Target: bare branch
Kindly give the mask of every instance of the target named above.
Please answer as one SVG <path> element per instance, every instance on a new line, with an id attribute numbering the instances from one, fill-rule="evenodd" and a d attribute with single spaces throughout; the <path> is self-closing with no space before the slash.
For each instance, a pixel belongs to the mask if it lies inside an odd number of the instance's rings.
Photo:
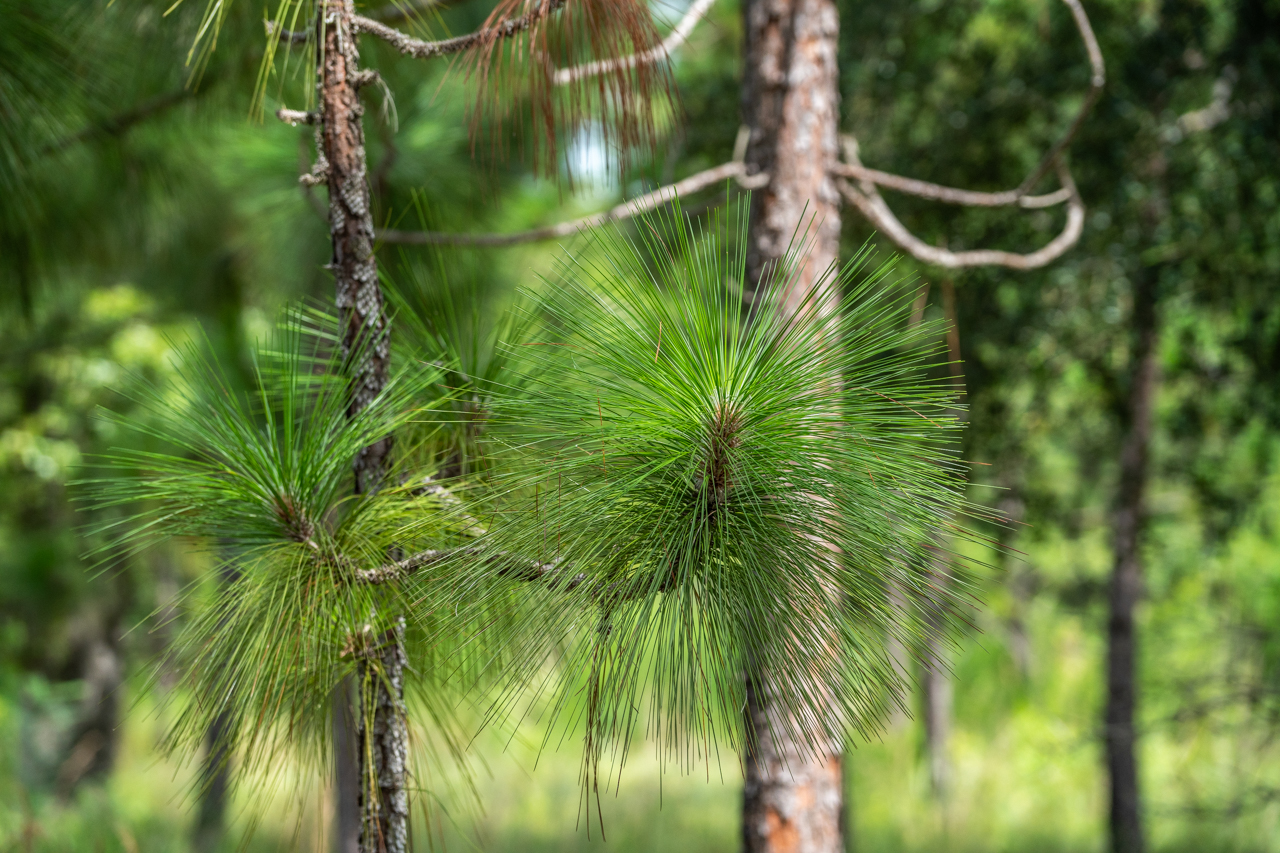
<path id="1" fill-rule="evenodd" d="M 1215 81 L 1212 91 L 1212 100 L 1208 106 L 1185 113 L 1176 120 L 1176 137 L 1170 141 L 1177 141 L 1186 135 L 1208 130 L 1227 120 L 1231 116 L 1230 101 L 1237 73 L 1233 67 L 1227 66 L 1222 75 Z"/>
<path id="2" fill-rule="evenodd" d="M 506 20 L 498 25 L 446 40 L 428 41 L 417 39 L 373 19 L 357 15 L 352 17 L 352 24 L 356 31 L 370 34 L 382 39 L 401 53 L 421 59 L 426 59 L 460 52 L 527 31 L 537 23 L 565 5 L 566 0 L 543 0 L 538 6 L 527 14 Z"/>
<path id="3" fill-rule="evenodd" d="M 995 265 L 1024 271 L 1044 266 L 1062 255 L 1078 241 L 1083 229 L 1085 209 L 1068 169 L 1060 161 L 1057 165 L 1058 175 L 1068 193 L 1067 221 L 1062 232 L 1042 248 L 1029 254 L 1019 254 L 996 250 L 978 250 L 955 252 L 926 244 L 904 226 L 880 196 L 875 183 L 863 180 L 857 188 L 844 178 L 836 180 L 839 190 L 875 227 L 901 248 L 919 260 L 947 268 L 956 268 Z"/>
<path id="4" fill-rule="evenodd" d="M 1038 196 L 1027 195 L 1053 166 L 1075 135 L 1100 95 L 1105 82 L 1105 67 L 1102 55 L 1088 18 L 1079 0 L 1063 0 L 1070 10 L 1089 56 L 1092 73 L 1090 90 L 1067 131 L 1050 149 L 1039 164 L 1015 190 L 991 193 L 957 189 L 867 168 L 848 157 L 849 162 L 833 165 L 832 173 L 882 186 L 915 196 L 941 202 L 966 206 L 991 207 L 1018 205 L 1025 208 L 1042 208 L 1056 205 L 1069 200 L 1070 192 L 1065 186 L 1056 192 Z"/>
<path id="5" fill-rule="evenodd" d="M 1062 155 L 1098 99 L 1105 84 L 1105 64 L 1090 22 L 1079 0 L 1063 0 L 1070 10 L 1089 57 L 1092 74 L 1089 92 L 1065 134 L 1052 146 L 1038 165 L 1016 190 L 992 193 L 956 189 L 867 168 L 859 162 L 856 140 L 847 136 L 844 147 L 846 162 L 833 165 L 833 174 L 857 179 L 857 186 L 842 178 L 836 181 L 840 192 L 877 228 L 901 248 L 920 260 L 948 268 L 994 265 L 1023 270 L 1038 268 L 1061 256 L 1079 240 L 1083 227 L 1085 209 Z M 926 244 L 907 229 L 880 196 L 877 185 L 931 200 L 972 207 L 1019 206 L 1025 208 L 1041 208 L 1067 202 L 1067 221 L 1061 233 L 1039 250 L 1025 255 L 990 249 L 955 252 Z M 1055 192 L 1034 197 L 1028 194 L 1051 168 L 1055 168 L 1063 187 Z"/>
<path id="6" fill-rule="evenodd" d="M 320 118 L 319 114 L 315 112 L 303 111 L 284 108 L 279 108 L 275 114 L 278 119 L 293 126 L 300 124 L 314 125 Z"/>
<path id="7" fill-rule="evenodd" d="M 742 162 L 731 161 L 620 204 L 608 211 L 587 216 L 571 221 L 515 233 L 464 233 L 409 231 L 383 229 L 376 234 L 383 242 L 396 244 L 505 246 L 567 237 L 588 229 L 612 222 L 623 220 L 654 209 L 681 196 L 689 195 L 722 181 L 734 179 L 744 188 L 751 189 L 761 187 L 768 179 L 767 175 L 744 176 Z"/>
<path id="8" fill-rule="evenodd" d="M 278 31 L 278 37 L 280 42 L 292 44 L 305 44 L 311 33 L 308 31 L 294 31 L 282 28 L 276 22 L 270 21 L 265 21 L 264 24 L 268 38 L 276 36 Z"/>
<path id="9" fill-rule="evenodd" d="M 1070 193 L 1065 187 L 1052 193 L 1036 196 L 1022 195 L 1019 189 L 993 193 L 957 189 L 915 179 L 908 178 L 850 163 L 837 163 L 830 168 L 833 174 L 854 178 L 921 198 L 964 206 L 993 207 L 1016 205 L 1026 208 L 1040 208 L 1054 206 L 1068 200 Z"/>
<path id="10" fill-rule="evenodd" d="M 637 66 L 666 60 L 674 50 L 685 42 L 700 19 L 704 16 L 716 0 L 695 0 L 684 16 L 669 35 L 658 45 L 642 52 L 606 60 L 599 60 L 567 68 L 557 69 L 553 75 L 554 85 L 567 85 L 586 78 L 632 68 Z"/>
<path id="11" fill-rule="evenodd" d="M 1038 165 L 1027 177 L 1016 191 L 1021 195 L 1027 195 L 1048 172 L 1077 134 L 1085 119 L 1097 101 L 1105 85 L 1105 65 L 1101 51 L 1087 15 L 1079 0 L 1063 0 L 1070 10 L 1089 57 L 1091 72 L 1090 88 L 1078 112 L 1065 134 L 1052 146 Z"/>

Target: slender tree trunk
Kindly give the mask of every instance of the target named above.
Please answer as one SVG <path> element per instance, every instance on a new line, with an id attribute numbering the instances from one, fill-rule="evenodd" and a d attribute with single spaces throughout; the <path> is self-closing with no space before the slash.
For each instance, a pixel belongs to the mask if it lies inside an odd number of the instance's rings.
<path id="1" fill-rule="evenodd" d="M 401 616 L 398 629 L 385 633 L 376 666 L 363 665 L 359 673 L 361 681 L 361 701 L 364 711 L 358 722 L 361 772 L 360 803 L 361 822 L 360 853 L 406 853 L 408 847 L 409 813 L 406 784 L 408 749 L 407 722 L 403 705 L 403 672 L 407 663 L 401 639 L 405 621 Z"/>
<path id="2" fill-rule="evenodd" d="M 353 388 L 351 414 L 359 412 L 385 388 L 390 360 L 389 329 L 373 251 L 374 232 L 359 88 L 367 81 L 358 64 L 357 35 L 352 28 L 353 0 L 326 0 L 320 21 L 321 35 L 319 58 L 321 172 L 327 177 L 332 255 L 331 264 L 342 331 L 342 346 Z M 406 783 L 407 739 L 402 676 L 405 661 L 398 631 L 388 632 L 377 660 L 362 662 L 357 675 L 362 706 L 354 716 L 359 733 L 357 755 L 358 848 L 361 853 L 402 853 L 407 848 L 408 816 Z M 379 488 L 391 449 L 390 435 L 364 449 L 353 463 L 357 491 L 363 493 Z M 337 794 L 349 796 L 352 789 L 346 749 L 337 749 Z M 347 741 L 351 723 L 339 688 L 333 725 L 344 728 L 335 738 L 336 748 Z M 353 832 L 341 819 L 352 814 L 349 802 L 338 802 L 338 842 L 349 841 Z"/>
<path id="3" fill-rule="evenodd" d="M 230 725 L 230 715 L 224 711 L 215 717 L 206 733 L 206 754 L 202 771 L 200 801 L 192 847 L 199 853 L 210 853 L 217 849 L 225 833 L 225 814 L 229 790 L 230 774 L 228 765 L 229 755 L 225 737 Z"/>
<path id="4" fill-rule="evenodd" d="M 812 246 L 795 289 L 785 296 L 784 308 L 794 312 L 824 271 L 838 259 L 840 224 L 837 193 L 828 171 L 837 154 L 838 104 L 836 54 L 839 16 L 834 0 L 748 0 L 744 4 L 746 39 L 742 114 L 751 133 L 745 158 L 749 173 L 768 172 L 770 183 L 753 197 L 748 252 L 748 285 L 757 284 L 770 266 L 781 260 L 793 235 L 813 216 Z M 844 849 L 841 836 L 842 786 L 840 743 L 835 741 L 818 750 L 788 739 L 781 709 L 769 701 L 769 672 L 747 673 L 747 736 L 742 833 L 747 853 L 838 853 Z"/>
<path id="5" fill-rule="evenodd" d="M 332 724 L 335 759 L 334 816 L 334 837 L 332 847 L 334 853 L 358 853 L 361 822 L 360 796 L 361 782 L 359 743 L 356 722 L 356 708 L 358 704 L 355 677 L 347 676 L 337 687 L 332 698 Z"/>
<path id="6" fill-rule="evenodd" d="M 91 627 L 83 641 L 80 672 L 83 690 L 77 722 L 72 732 L 69 749 L 57 773 L 56 790 L 60 797 L 69 798 L 81 782 L 106 779 L 114 768 L 119 746 L 120 695 L 125 673 L 122 644 L 125 633 L 122 626 L 134 597 L 133 579 L 127 557 L 123 552 L 117 552 L 111 570 L 100 579 L 98 608 L 82 617 Z"/>
<path id="7" fill-rule="evenodd" d="M 949 793 L 950 771 L 948 747 L 953 715 L 953 687 L 947 650 L 944 643 L 946 614 L 940 597 L 932 603 L 932 630 L 925 643 L 922 685 L 926 742 L 932 790 L 937 798 L 945 802 Z M 944 315 L 948 324 L 946 337 L 950 375 L 959 395 L 965 394 L 961 351 L 953 282 L 946 277 L 940 284 Z M 951 568 L 945 552 L 947 535 L 939 530 L 938 540 L 939 550 L 933 566 L 934 581 L 941 591 L 951 582 Z M 963 419 L 965 414 L 962 408 L 957 414 Z"/>
<path id="8" fill-rule="evenodd" d="M 1135 286 L 1132 322 L 1133 350 L 1127 409 L 1127 429 L 1121 451 L 1118 491 L 1113 518 L 1114 567 L 1110 590 L 1110 610 L 1108 626 L 1108 667 L 1105 730 L 1106 759 L 1110 785 L 1109 819 L 1112 848 L 1115 853 L 1143 853 L 1145 845 L 1135 748 L 1136 738 L 1134 722 L 1136 702 L 1136 638 L 1134 611 L 1142 593 L 1141 541 L 1145 515 L 1144 500 L 1156 378 L 1157 290 L 1158 266 L 1144 268 Z"/>
<path id="9" fill-rule="evenodd" d="M 933 612 L 933 631 L 925 643 L 922 685 L 926 744 L 932 792 L 937 799 L 945 802 L 949 793 L 950 767 L 947 752 L 952 720 L 953 689 L 949 669 L 949 661 L 941 636 L 943 632 L 941 608 L 934 607 Z M 944 584 L 949 578 L 949 569 L 941 560 L 934 565 L 935 583 Z"/>
<path id="10" fill-rule="evenodd" d="M 226 710 L 212 720 L 205 734 L 206 751 L 201 770 L 200 803 L 193 835 L 193 848 L 200 853 L 210 853 L 218 848 L 225 834 L 225 815 L 231 780 L 230 765 L 231 755 L 226 737 L 231 728 L 231 716 Z M 240 573 L 233 563 L 228 560 L 222 565 L 218 583 L 227 590 L 238 581 Z M 238 348 L 229 347 L 233 354 L 240 355 Z"/>

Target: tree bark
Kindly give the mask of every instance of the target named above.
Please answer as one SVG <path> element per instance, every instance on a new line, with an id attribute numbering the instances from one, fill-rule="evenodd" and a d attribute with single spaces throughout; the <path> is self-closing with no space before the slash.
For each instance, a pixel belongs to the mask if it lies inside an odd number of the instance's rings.
<path id="1" fill-rule="evenodd" d="M 1118 490 L 1113 519 L 1114 568 L 1110 588 L 1110 608 L 1108 626 L 1108 668 L 1105 725 L 1106 761 L 1110 784 L 1109 821 L 1112 848 L 1115 853 L 1143 853 L 1145 846 L 1135 749 L 1136 667 L 1136 637 L 1134 611 L 1142 593 L 1141 537 L 1145 520 L 1145 492 L 1156 380 L 1157 291 L 1158 267 L 1145 267 L 1135 285 L 1132 321 L 1132 364 L 1127 406 L 1127 428 L 1121 451 Z"/>
<path id="2" fill-rule="evenodd" d="M 403 673 L 407 663 L 401 637 L 405 620 L 401 616 L 398 628 L 385 634 L 375 661 L 363 661 L 359 671 L 363 712 L 358 722 L 361 753 L 361 783 L 358 800 L 361 814 L 360 851 L 364 853 L 407 853 L 409 822 L 408 794 L 405 783 L 407 774 L 408 734 L 403 699 Z"/>
<path id="3" fill-rule="evenodd" d="M 332 259 L 329 268 L 334 276 L 345 366 L 352 384 L 351 415 L 357 414 L 386 387 L 390 359 L 389 328 L 373 250 L 374 231 L 359 87 L 369 79 L 360 71 L 352 0 L 326 0 L 320 20 L 319 83 L 319 125 L 320 159 L 316 171 L 327 179 Z M 406 849 L 408 833 L 406 777 L 407 753 L 402 678 L 404 655 L 398 632 L 388 633 L 378 666 L 362 665 L 357 677 L 372 688 L 361 690 L 361 700 L 373 703 L 350 715 L 344 700 L 345 686 L 338 689 L 334 704 L 335 746 L 336 794 L 341 798 L 356 790 L 360 821 L 357 833 L 349 824 L 352 809 L 348 800 L 337 802 L 337 841 L 340 846 L 356 835 L 360 853 L 400 853 Z M 366 493 L 379 487 L 392 449 L 390 435 L 363 449 L 353 463 L 356 492 Z M 348 742 L 352 715 L 359 727 L 355 785 L 350 778 L 351 764 L 340 744 Z"/>
<path id="4" fill-rule="evenodd" d="M 836 54 L 839 16 L 834 0 L 747 0 L 744 5 L 746 39 L 742 110 L 750 134 L 745 161 L 748 174 L 767 172 L 771 181 L 753 196 L 747 262 L 747 285 L 755 287 L 783 257 L 795 233 L 803 234 L 809 222 L 811 244 L 794 288 L 782 296 L 784 310 L 794 313 L 826 269 L 838 259 L 840 228 L 838 196 L 828 168 L 837 158 L 838 102 Z M 783 710 L 770 701 L 769 672 L 747 672 L 745 780 L 743 806 L 743 844 L 748 853 L 838 853 L 843 850 L 840 819 L 843 805 L 840 745 L 836 740 L 816 750 L 789 738 Z M 836 310 L 832 299 L 824 310 Z"/>

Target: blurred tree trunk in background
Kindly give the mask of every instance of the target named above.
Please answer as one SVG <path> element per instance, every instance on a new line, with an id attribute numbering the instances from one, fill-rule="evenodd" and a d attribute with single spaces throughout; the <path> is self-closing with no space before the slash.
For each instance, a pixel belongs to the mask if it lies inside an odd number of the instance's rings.
<path id="1" fill-rule="evenodd" d="M 925 733 L 932 791 L 939 800 L 945 801 L 949 792 L 950 770 L 948 755 L 949 737 L 952 725 L 954 694 L 949 661 L 945 640 L 947 614 L 940 599 L 932 612 L 933 630 L 926 639 L 923 657 L 922 687 Z M 939 283 L 944 317 L 947 323 L 946 335 L 949 372 L 960 403 L 964 395 L 964 379 L 953 280 L 945 278 Z M 934 582 L 942 588 L 949 584 L 952 575 L 949 551 L 949 537 L 940 530 L 937 539 L 938 548 L 933 568 Z M 968 420 L 962 408 L 956 415 L 962 420 Z"/>
<path id="2" fill-rule="evenodd" d="M 199 808 L 194 832 L 193 847 L 197 853 L 211 853 L 217 849 L 225 833 L 225 815 L 230 786 L 229 752 L 225 739 L 230 723 L 229 714 L 225 711 L 216 717 L 206 734 L 206 753 L 201 771 Z"/>
<path id="3" fill-rule="evenodd" d="M 334 853 L 357 853 L 359 849 L 360 819 L 359 797 L 360 791 L 360 776 L 357 729 L 353 711 L 356 706 L 355 679 L 348 675 L 334 692 L 332 703 L 333 748 L 335 757 L 334 806 L 334 838 L 331 846 Z"/>
<path id="4" fill-rule="evenodd" d="M 743 4 L 746 37 L 742 100 L 743 119 L 750 132 L 745 161 L 748 174 L 768 173 L 771 181 L 752 197 L 746 282 L 754 287 L 768 268 L 783 257 L 793 236 L 812 216 L 812 248 L 785 307 L 793 312 L 808 296 L 812 285 L 839 256 L 840 220 L 837 192 L 827 169 L 836 160 L 839 111 L 837 59 L 838 13 L 834 0 L 748 0 Z M 769 673 L 748 672 L 745 722 L 747 733 L 742 829 L 744 850 L 750 853 L 834 853 L 843 850 L 840 819 L 843 804 L 840 742 L 829 743 L 816 754 L 808 745 L 787 739 L 788 727 L 769 700 Z"/>
<path id="5" fill-rule="evenodd" d="M 68 741 L 68 747 L 57 773 L 56 790 L 60 797 L 68 800 L 83 781 L 106 780 L 114 767 L 119 745 L 120 691 L 126 671 L 122 652 L 123 624 L 132 603 L 134 591 L 126 554 L 116 552 L 100 579 L 100 597 L 80 619 L 79 657 L 82 692 L 77 718 Z"/>
<path id="6" fill-rule="evenodd" d="M 1124 441 L 1121 449 L 1119 481 L 1113 519 L 1114 570 L 1111 581 L 1108 632 L 1107 701 L 1105 715 L 1105 739 L 1107 767 L 1110 783 L 1109 823 L 1112 848 L 1115 853 L 1143 853 L 1145 846 L 1136 755 L 1135 713 L 1137 686 L 1135 609 L 1143 590 L 1141 546 L 1145 515 L 1144 501 L 1153 418 L 1153 404 L 1157 380 L 1157 306 L 1158 266 L 1145 266 L 1140 270 L 1133 295 L 1131 365 Z"/>

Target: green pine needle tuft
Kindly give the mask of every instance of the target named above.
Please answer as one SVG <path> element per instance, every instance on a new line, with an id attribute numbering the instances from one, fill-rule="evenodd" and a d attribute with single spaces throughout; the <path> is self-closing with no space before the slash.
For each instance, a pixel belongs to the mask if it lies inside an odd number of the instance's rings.
<path id="1" fill-rule="evenodd" d="M 883 649 L 890 634 L 914 644 L 938 626 L 937 612 L 963 604 L 964 583 L 936 577 L 965 514 L 964 472 L 954 452 L 960 427 L 952 388 L 926 375 L 941 356 L 939 327 L 908 324 L 911 293 L 891 278 L 890 266 L 868 269 L 869 248 L 822 277 L 792 317 L 780 310 L 781 295 L 798 286 L 804 245 L 798 242 L 752 297 L 744 290 L 745 214 L 726 237 L 719 222 L 702 232 L 679 211 L 640 219 L 635 240 L 617 231 L 598 236 L 580 253 L 568 254 L 544 295 L 548 332 L 528 361 L 527 389 L 497 407 L 488 438 L 497 469 L 489 534 L 461 589 L 480 583 L 524 612 L 523 629 L 506 640 L 516 667 L 493 708 L 498 718 L 534 703 L 563 725 L 585 725 L 588 782 L 606 745 L 623 746 L 641 727 L 683 763 L 712 755 L 721 739 L 742 750 L 746 673 L 754 673 L 791 730 L 780 734 L 815 748 L 854 728 L 869 733 L 900 694 L 904 680 Z M 552 688 L 544 676 L 549 654 L 568 676 Z"/>
<path id="2" fill-rule="evenodd" d="M 285 751 L 325 775 L 329 769 L 330 698 L 336 685 L 362 659 L 376 662 L 363 670 L 377 678 L 377 646 L 389 631 L 399 630 L 419 678 L 415 683 L 431 720 L 447 719 L 450 707 L 432 677 L 442 652 L 429 605 L 402 627 L 398 618 L 423 602 L 407 600 L 399 584 L 368 584 L 366 575 L 410 553 L 468 543 L 470 519 L 452 502 L 393 470 L 377 494 L 352 495 L 352 462 L 359 450 L 386 435 L 406 435 L 411 425 L 431 418 L 438 371 L 412 362 L 394 374 L 381 394 L 355 414 L 344 362 L 335 355 L 333 337 L 314 330 L 336 326 L 336 320 L 293 314 L 282 323 L 273 339 L 256 351 L 249 388 L 236 381 L 235 373 L 193 345 L 183 353 L 180 390 L 154 389 L 143 401 L 144 417 L 122 424 L 151 446 L 112 455 L 113 476 L 90 484 L 100 506 L 123 506 L 134 513 L 111 530 L 113 540 L 138 549 L 174 536 L 211 551 L 219 569 L 187 592 L 172 653 L 181 688 L 172 693 L 174 721 L 167 746 L 182 755 L 197 756 L 208 731 L 219 731 L 239 773 L 272 769 Z M 413 447 L 400 445 L 400 457 L 414 459 Z"/>

